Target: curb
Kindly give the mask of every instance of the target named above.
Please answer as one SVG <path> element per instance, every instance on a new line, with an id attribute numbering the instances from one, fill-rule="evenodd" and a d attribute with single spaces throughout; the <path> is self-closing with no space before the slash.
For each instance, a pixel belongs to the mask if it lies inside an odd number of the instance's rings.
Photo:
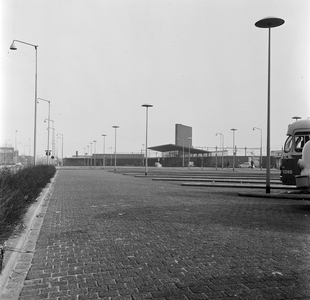
<path id="1" fill-rule="evenodd" d="M 205 183 L 199 182 L 185 182 L 180 185 L 184 186 L 188 186 L 205 187 L 222 187 L 237 188 L 260 189 L 264 189 L 267 187 L 263 184 L 257 184 L 247 183 L 247 182 L 236 184 L 237 183 L 226 182 L 228 183 L 212 181 L 214 182 L 203 182 Z M 272 184 L 270 189 L 285 190 L 297 190 L 297 188 L 295 187 L 290 186 L 286 186 L 279 184 Z"/>
<path id="2" fill-rule="evenodd" d="M 264 193 L 259 193 L 243 192 L 239 192 L 238 195 L 241 196 L 254 197 L 261 198 L 280 199 L 284 199 L 303 200 L 310 200 L 310 194 L 296 193 L 297 192 L 288 193 L 290 192 L 282 193 L 272 193 L 268 194 Z"/>
<path id="3" fill-rule="evenodd" d="M 259 198 L 282 199 L 305 200 L 310 200 L 310 193 L 301 193 L 296 187 L 279 185 L 271 185 L 271 190 L 287 190 L 284 192 L 276 192 L 268 194 L 261 192 L 238 192 L 239 197 L 240 196 L 255 197 Z M 265 189 L 265 185 L 259 185 L 251 184 L 247 185 L 245 184 L 221 183 L 216 182 L 204 183 L 191 183 L 185 182 L 187 183 L 182 183 L 182 186 L 186 186 L 207 187 L 223 187 L 236 188 L 259 189 Z"/>
<path id="4" fill-rule="evenodd" d="M 57 170 L 55 175 L 48 184 L 42 191 L 34 204 L 30 206 L 24 218 L 24 223 L 25 229 L 19 236 L 11 238 L 6 241 L 4 246 L 3 269 L 0 275 L 0 298 L 3 300 L 17 300 L 21 291 L 25 279 L 30 268 L 37 239 L 39 235 L 40 231 L 52 192 L 57 174 Z"/>

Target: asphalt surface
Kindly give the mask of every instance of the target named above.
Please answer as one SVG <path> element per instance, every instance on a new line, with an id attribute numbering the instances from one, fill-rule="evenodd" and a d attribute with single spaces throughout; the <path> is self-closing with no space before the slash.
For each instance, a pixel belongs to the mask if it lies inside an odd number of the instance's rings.
<path id="1" fill-rule="evenodd" d="M 20 254 L 1 299 L 33 300 L 38 299 L 212 299 L 310 299 L 310 202 L 296 199 L 239 196 L 235 188 L 216 186 L 183 186 L 180 182 L 152 180 L 152 176 L 146 177 L 129 176 L 100 169 L 59 169 L 51 191 L 42 206 L 42 210 L 36 215 L 37 225 L 33 227 L 29 240 L 22 249 L 18 249 Z M 244 192 L 256 192 L 245 188 Z"/>

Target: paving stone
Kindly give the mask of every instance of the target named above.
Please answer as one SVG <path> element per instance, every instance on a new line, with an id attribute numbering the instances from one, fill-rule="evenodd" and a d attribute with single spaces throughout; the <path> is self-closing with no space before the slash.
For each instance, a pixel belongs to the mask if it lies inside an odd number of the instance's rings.
<path id="1" fill-rule="evenodd" d="M 104 170 L 80 170 L 60 169 L 44 216 L 40 219 L 42 223 L 37 240 L 31 239 L 32 253 L 21 256 L 18 265 L 21 275 L 14 275 L 10 284 L 14 288 L 14 279 L 23 285 L 20 295 L 20 300 L 35 299 L 172 299 L 306 299 L 310 299 L 310 243 L 309 202 L 283 199 L 239 197 L 234 188 L 206 187 L 185 187 L 176 182 L 153 181 L 149 178 L 128 176 Z"/>

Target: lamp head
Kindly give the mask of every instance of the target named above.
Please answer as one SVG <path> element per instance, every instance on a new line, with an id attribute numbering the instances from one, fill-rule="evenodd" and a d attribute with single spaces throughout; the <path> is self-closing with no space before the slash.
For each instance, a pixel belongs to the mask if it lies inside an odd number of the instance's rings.
<path id="1" fill-rule="evenodd" d="M 14 41 L 13 41 L 10 47 L 11 50 L 17 50 L 17 47 L 15 45 Z"/>
<path id="2" fill-rule="evenodd" d="M 272 17 L 268 17 L 258 21 L 255 24 L 255 26 L 261 28 L 271 28 L 280 26 L 284 24 L 286 22 L 283 19 L 279 18 Z"/>
<path id="3" fill-rule="evenodd" d="M 291 118 L 296 120 L 296 121 L 302 118 L 298 116 L 294 116 L 294 117 Z"/>

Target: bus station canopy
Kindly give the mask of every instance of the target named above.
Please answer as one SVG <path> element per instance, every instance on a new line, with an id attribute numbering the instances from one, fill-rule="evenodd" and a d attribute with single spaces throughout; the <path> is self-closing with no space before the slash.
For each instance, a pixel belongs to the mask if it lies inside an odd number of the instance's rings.
<path id="1" fill-rule="evenodd" d="M 191 148 L 183 146 L 172 144 L 167 144 L 163 145 L 156 146 L 150 147 L 148 147 L 148 149 L 160 152 L 166 152 L 179 151 L 187 153 L 190 151 L 191 154 L 200 154 L 211 153 L 210 151 L 206 151 L 201 149 L 191 147 Z"/>

